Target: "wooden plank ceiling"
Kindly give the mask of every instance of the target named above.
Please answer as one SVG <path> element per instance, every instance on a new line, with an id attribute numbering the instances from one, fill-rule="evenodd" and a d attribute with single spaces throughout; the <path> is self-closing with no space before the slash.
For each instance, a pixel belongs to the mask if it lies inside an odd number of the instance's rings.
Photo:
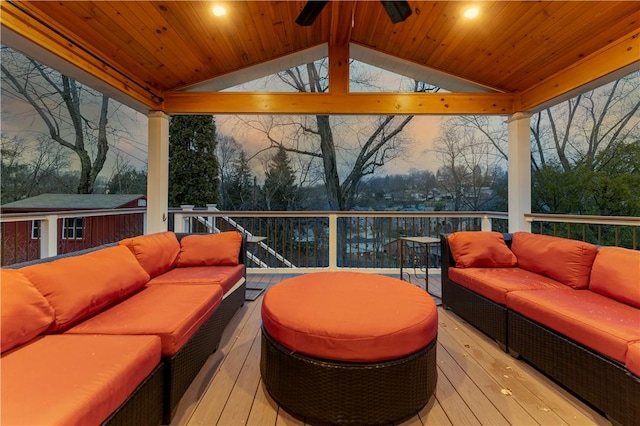
<path id="1" fill-rule="evenodd" d="M 429 113 L 467 113 L 506 114 L 534 109 L 608 75 L 636 70 L 640 61 L 640 1 L 491 1 L 479 2 L 480 16 L 472 21 L 461 16 L 465 1 L 409 1 L 413 14 L 402 23 L 392 24 L 379 1 L 330 1 L 312 26 L 302 27 L 294 23 L 305 1 L 226 1 L 227 16 L 217 18 L 211 13 L 212 1 L 2 1 L 1 25 L 18 37 L 3 37 L 13 47 L 30 53 L 25 39 L 42 49 L 73 64 L 135 100 L 140 109 L 161 110 L 171 113 L 228 112 Z M 183 90 L 234 74 L 245 72 L 248 80 L 254 76 L 257 68 L 328 44 L 331 88 L 328 94 L 282 94 L 267 97 L 263 94 L 207 93 Z M 350 44 L 367 57 L 397 58 L 397 63 L 424 70 L 425 77 L 434 72 L 489 90 L 489 92 L 439 95 L 358 94 L 348 93 L 348 64 Z M 386 67 L 394 71 L 394 61 L 386 61 Z"/>

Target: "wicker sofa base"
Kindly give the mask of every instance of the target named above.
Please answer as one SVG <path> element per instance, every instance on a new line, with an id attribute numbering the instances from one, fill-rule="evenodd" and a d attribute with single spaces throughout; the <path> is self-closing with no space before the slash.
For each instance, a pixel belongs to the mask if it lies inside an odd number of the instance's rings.
<path id="1" fill-rule="evenodd" d="M 214 323 L 214 337 L 215 345 L 213 351 L 217 350 L 224 330 L 240 307 L 244 304 L 246 292 L 246 280 L 243 279 L 242 283 L 225 296 L 213 315 Z"/>
<path id="2" fill-rule="evenodd" d="M 640 378 L 632 375 L 622 366 L 556 333 L 551 330 L 510 310 L 508 315 L 509 349 L 513 356 L 520 356 L 559 383 L 601 411 L 614 423 L 625 425 L 636 424 L 640 418 Z"/>
<path id="3" fill-rule="evenodd" d="M 420 351 L 403 358 L 377 363 L 350 363 L 319 359 L 292 352 L 277 342 L 262 329 L 262 353 L 260 366 L 263 381 L 268 392 L 279 405 L 296 415 L 305 417 L 307 421 L 320 421 L 335 424 L 376 424 L 393 422 L 415 415 L 428 401 L 434 392 L 437 379 L 436 354 L 436 338 Z"/>
<path id="4" fill-rule="evenodd" d="M 508 339 L 507 326 L 507 311 L 506 307 L 498 304 L 449 280 L 443 278 L 442 283 L 442 297 L 443 305 L 454 312 L 459 316 L 496 341 L 502 350 L 506 352 Z"/>
<path id="5" fill-rule="evenodd" d="M 145 380 L 109 418 L 102 423 L 105 426 L 158 426 L 162 421 L 163 393 L 163 381 L 164 364 L 160 363 Z"/>
<path id="6" fill-rule="evenodd" d="M 212 315 L 180 350 L 180 351 L 170 358 L 164 358 L 165 367 L 163 417 L 163 424 L 169 424 L 177 408 L 179 402 L 189 386 L 211 354 L 218 348 L 224 329 L 240 306 L 244 303 L 245 291 L 245 282 L 227 295 Z"/>

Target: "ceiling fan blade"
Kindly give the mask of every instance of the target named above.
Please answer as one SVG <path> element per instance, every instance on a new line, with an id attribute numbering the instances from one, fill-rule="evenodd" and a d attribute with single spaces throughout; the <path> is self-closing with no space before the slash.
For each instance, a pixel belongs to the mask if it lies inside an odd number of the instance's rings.
<path id="1" fill-rule="evenodd" d="M 320 13 L 328 2 L 328 0 L 318 1 L 313 1 L 307 1 L 307 2 L 298 16 L 295 21 L 297 25 L 304 26 L 308 26 L 312 25 Z"/>
<path id="2" fill-rule="evenodd" d="M 409 6 L 408 1 L 387 1 L 381 0 L 386 12 L 393 24 L 401 22 L 407 19 L 412 13 L 411 7 Z"/>

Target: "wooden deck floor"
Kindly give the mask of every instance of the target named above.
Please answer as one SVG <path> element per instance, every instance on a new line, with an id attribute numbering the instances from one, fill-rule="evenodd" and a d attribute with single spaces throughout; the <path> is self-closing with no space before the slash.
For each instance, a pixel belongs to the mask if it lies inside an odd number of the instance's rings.
<path id="1" fill-rule="evenodd" d="M 435 395 L 419 413 L 401 424 L 406 425 L 561 425 L 610 425 L 609 421 L 525 363 L 502 352 L 494 342 L 467 324 L 454 314 L 439 307 L 439 327 L 437 352 L 438 380 Z M 261 381 L 259 369 L 260 349 L 260 310 L 262 295 L 254 301 L 245 303 L 225 331 L 219 350 L 211 356 L 182 399 L 172 425 L 305 425 L 305 419 L 295 418 L 277 405 L 268 395 Z M 292 275 L 248 275 L 248 284 L 272 285 Z M 439 292 L 439 275 L 431 274 L 429 286 Z"/>

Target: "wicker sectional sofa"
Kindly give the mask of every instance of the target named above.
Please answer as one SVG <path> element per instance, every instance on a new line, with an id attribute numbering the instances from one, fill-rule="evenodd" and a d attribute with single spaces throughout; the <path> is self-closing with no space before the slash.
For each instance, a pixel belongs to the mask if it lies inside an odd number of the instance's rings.
<path id="1" fill-rule="evenodd" d="M 170 422 L 180 399 L 207 359 L 218 347 L 224 328 L 244 301 L 246 272 L 244 238 L 237 232 L 203 235 L 176 235 L 171 231 L 127 239 L 79 254 L 60 256 L 1 270 L 2 353 L 1 364 L 1 424 L 65 424 L 156 425 Z"/>
<path id="2" fill-rule="evenodd" d="M 640 251 L 614 247 L 598 247 L 580 241 L 521 232 L 506 234 L 491 232 L 460 232 L 441 236 L 442 262 L 442 295 L 443 305 L 492 338 L 513 356 L 522 358 L 602 412 L 615 424 L 632 425 L 640 419 Z"/>

